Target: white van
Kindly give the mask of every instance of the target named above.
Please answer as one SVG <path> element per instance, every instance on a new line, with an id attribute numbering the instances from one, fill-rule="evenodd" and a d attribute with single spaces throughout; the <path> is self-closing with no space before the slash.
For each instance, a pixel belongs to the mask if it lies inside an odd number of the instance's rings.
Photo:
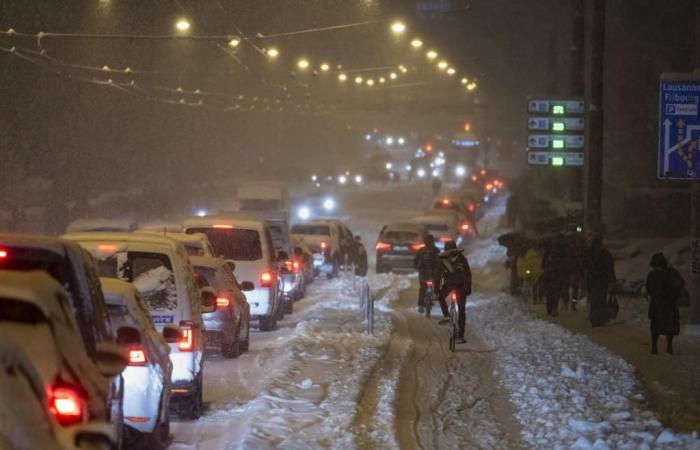
<path id="1" fill-rule="evenodd" d="M 181 413 L 188 418 L 198 418 L 202 413 L 202 374 L 206 341 L 202 313 L 214 312 L 216 308 L 216 292 L 200 291 L 197 286 L 186 249 L 182 243 L 167 237 L 135 233 L 96 233 L 66 234 L 63 238 L 76 241 L 95 256 L 101 276 L 121 279 L 133 283 L 142 296 L 158 331 L 162 333 L 166 323 L 181 327 L 181 337 L 178 342 L 170 344 L 170 358 L 173 364 L 172 379 L 172 403 L 180 408 Z"/>
<path id="2" fill-rule="evenodd" d="M 182 226 L 186 234 L 203 233 L 208 237 L 216 255 L 235 262 L 236 277 L 240 280 L 253 282 L 255 289 L 246 293 L 252 318 L 258 320 L 260 331 L 269 331 L 276 328 L 277 321 L 282 313 L 279 297 L 279 278 L 276 257 L 270 233 L 263 219 L 234 215 L 196 217 L 186 220 Z"/>

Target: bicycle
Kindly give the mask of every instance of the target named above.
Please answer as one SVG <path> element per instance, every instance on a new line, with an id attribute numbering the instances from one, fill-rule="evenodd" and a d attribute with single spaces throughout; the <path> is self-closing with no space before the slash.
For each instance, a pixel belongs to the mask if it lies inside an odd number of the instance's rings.
<path id="1" fill-rule="evenodd" d="M 457 294 L 454 290 L 450 294 L 449 321 L 448 327 L 449 347 L 450 351 L 454 353 L 456 346 L 456 342 L 458 331 L 458 315 L 457 298 Z"/>
<path id="2" fill-rule="evenodd" d="M 426 280 L 426 289 L 424 297 L 425 314 L 427 318 L 430 318 L 432 306 L 435 303 L 436 297 L 432 280 Z"/>

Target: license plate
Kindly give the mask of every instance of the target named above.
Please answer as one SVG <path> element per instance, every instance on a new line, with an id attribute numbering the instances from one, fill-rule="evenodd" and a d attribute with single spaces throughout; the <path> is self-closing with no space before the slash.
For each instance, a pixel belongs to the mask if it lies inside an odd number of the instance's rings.
<path id="1" fill-rule="evenodd" d="M 174 320 L 174 316 L 170 315 L 152 315 L 152 320 L 154 324 L 172 324 Z"/>
<path id="2" fill-rule="evenodd" d="M 409 249 L 408 246 L 394 246 L 394 250 L 399 251 L 407 251 Z"/>

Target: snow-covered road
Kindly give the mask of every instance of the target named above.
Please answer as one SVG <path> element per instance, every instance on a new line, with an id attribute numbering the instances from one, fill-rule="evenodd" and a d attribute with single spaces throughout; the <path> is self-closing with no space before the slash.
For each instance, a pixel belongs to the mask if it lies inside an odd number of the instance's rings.
<path id="1" fill-rule="evenodd" d="M 549 449 L 622 449 L 665 448 L 700 449 L 697 435 L 683 435 L 664 428 L 653 412 L 645 409 L 644 396 L 631 366 L 583 336 L 569 333 L 559 326 L 539 320 L 503 291 L 507 275 L 503 269 L 504 251 L 495 242 L 503 204 L 494 206 L 481 223 L 482 238 L 467 251 L 475 274 L 476 292 L 468 301 L 467 343 L 455 353 L 448 352 L 445 328 L 415 313 L 415 276 L 371 275 L 367 278 L 378 301 L 374 337 L 365 333 L 355 294 L 345 280 L 318 280 L 309 290 L 309 295 L 274 333 L 254 333 L 250 352 L 235 360 L 209 359 L 205 371 L 205 397 L 207 412 L 200 421 L 173 423 L 173 449 L 296 449 L 319 448 L 433 449 L 452 448 L 508 449 L 526 448 Z M 391 208 L 405 192 L 373 191 L 353 193 L 345 202 L 351 209 L 351 225 L 370 245 L 382 224 L 422 210 L 418 207 Z M 411 191 L 417 205 L 424 201 L 422 191 Z"/>

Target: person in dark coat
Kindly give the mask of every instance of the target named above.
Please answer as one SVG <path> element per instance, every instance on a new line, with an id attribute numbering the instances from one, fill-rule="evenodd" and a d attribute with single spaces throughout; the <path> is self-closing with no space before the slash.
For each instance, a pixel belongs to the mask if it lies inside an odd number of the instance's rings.
<path id="1" fill-rule="evenodd" d="M 418 270 L 419 278 L 419 286 L 418 307 L 420 312 L 423 313 L 425 295 L 427 290 L 427 282 L 435 280 L 436 274 L 440 263 L 438 257 L 439 251 L 436 247 L 433 235 L 428 234 L 425 238 L 424 242 L 425 246 L 417 252 L 414 262 L 414 267 Z"/>
<path id="2" fill-rule="evenodd" d="M 458 312 L 458 330 L 457 343 L 465 343 L 466 303 L 467 296 L 471 294 L 472 288 L 472 276 L 469 264 L 467 258 L 462 254 L 463 250 L 458 249 L 455 241 L 449 241 L 445 243 L 444 251 L 440 255 L 440 276 L 439 299 L 444 318 L 440 323 L 446 323 L 449 316 L 449 308 L 447 307 L 446 298 L 452 292 L 456 293 Z"/>
<path id="3" fill-rule="evenodd" d="M 613 258 L 609 251 L 603 247 L 601 238 L 597 236 L 593 239 L 586 258 L 586 280 L 591 323 L 593 327 L 604 325 L 609 319 L 607 304 L 607 298 L 610 291 L 613 287 L 616 280 Z"/>
<path id="4" fill-rule="evenodd" d="M 566 242 L 563 234 L 559 234 L 549 239 L 545 246 L 545 250 L 543 260 L 543 267 L 544 273 L 542 277 L 542 281 L 545 293 L 547 314 L 556 318 L 559 314 L 559 302 L 561 298 L 565 301 L 565 295 L 568 299 L 569 277 L 570 275 L 568 267 Z"/>
<path id="5" fill-rule="evenodd" d="M 667 353 L 673 354 L 672 342 L 674 337 L 680 333 L 679 309 L 677 301 L 678 297 L 670 268 L 663 253 L 657 253 L 652 256 L 650 264 L 652 268 L 646 279 L 646 289 L 649 299 L 649 309 L 648 316 L 650 323 L 652 354 L 658 354 L 657 342 L 660 335 L 665 335 L 667 340 Z"/>

